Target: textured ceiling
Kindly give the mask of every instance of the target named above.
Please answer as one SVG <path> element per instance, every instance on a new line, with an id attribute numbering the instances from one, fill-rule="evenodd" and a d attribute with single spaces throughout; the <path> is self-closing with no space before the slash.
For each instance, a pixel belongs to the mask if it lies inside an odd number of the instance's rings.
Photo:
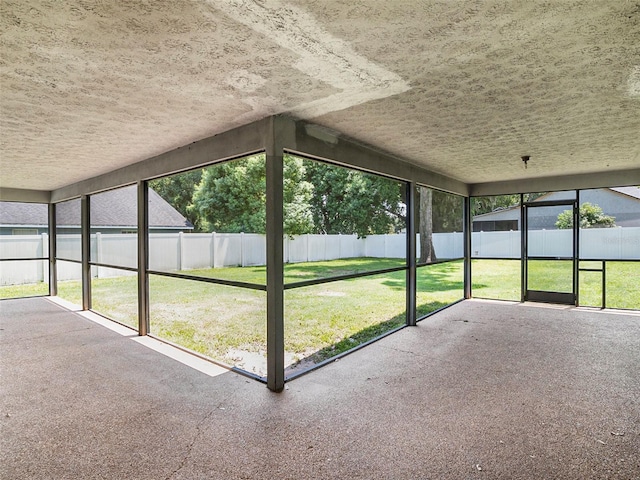
<path id="1" fill-rule="evenodd" d="M 422 1 L 356 0 L 210 0 L 178 1 L 3 0 L 0 4 L 1 186 L 50 191 L 273 114 L 286 113 L 332 128 L 419 165 L 468 183 L 475 183 L 638 168 L 640 164 L 640 3 L 635 1 L 588 0 L 520 1 L 426 0 Z M 532 157 L 526 170 L 519 158 L 526 153 Z"/>

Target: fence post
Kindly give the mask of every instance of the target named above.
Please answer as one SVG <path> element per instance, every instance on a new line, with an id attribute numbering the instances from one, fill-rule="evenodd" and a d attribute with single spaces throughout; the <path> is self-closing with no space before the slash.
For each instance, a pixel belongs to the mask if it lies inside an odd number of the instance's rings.
<path id="1" fill-rule="evenodd" d="M 48 234 L 44 232 L 41 234 L 40 247 L 40 257 L 49 257 L 49 249 Z M 38 275 L 38 281 L 46 281 L 44 273 L 45 269 L 44 268 L 44 262 L 39 262 Z"/>
<path id="2" fill-rule="evenodd" d="M 241 266 L 244 267 L 245 265 L 244 245 L 244 232 L 241 232 L 240 235 L 240 250 L 241 262 Z"/>
<path id="3" fill-rule="evenodd" d="M 211 266 L 211 268 L 216 268 L 216 232 L 211 232 L 211 255 L 209 259 L 209 263 Z"/>
<path id="4" fill-rule="evenodd" d="M 178 271 L 181 271 L 183 268 L 184 253 L 183 244 L 183 233 L 181 230 L 178 234 Z"/>
<path id="5" fill-rule="evenodd" d="M 284 235 L 284 256 L 283 260 L 284 264 L 289 263 L 290 247 L 290 239 L 289 235 Z"/>
<path id="6" fill-rule="evenodd" d="M 619 231 L 618 238 L 618 258 L 621 259 L 623 258 L 623 247 L 622 228 L 618 226 L 618 233 Z"/>
<path id="7" fill-rule="evenodd" d="M 310 260 L 310 234 L 306 234 L 306 262 L 309 262 Z"/>
<path id="8" fill-rule="evenodd" d="M 96 232 L 96 262 L 98 263 L 102 263 L 103 259 L 102 250 L 102 241 L 101 232 Z M 101 273 L 104 274 L 102 267 L 98 266 L 96 270 L 96 278 L 101 278 Z"/>

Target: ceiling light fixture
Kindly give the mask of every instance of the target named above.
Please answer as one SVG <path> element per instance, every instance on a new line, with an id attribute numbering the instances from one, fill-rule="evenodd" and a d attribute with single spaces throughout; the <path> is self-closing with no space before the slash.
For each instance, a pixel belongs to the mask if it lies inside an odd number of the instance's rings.
<path id="1" fill-rule="evenodd" d="M 525 155 L 521 157 L 521 158 L 524 163 L 524 168 L 527 169 L 527 166 L 528 162 L 530 159 L 531 158 L 530 155 Z"/>

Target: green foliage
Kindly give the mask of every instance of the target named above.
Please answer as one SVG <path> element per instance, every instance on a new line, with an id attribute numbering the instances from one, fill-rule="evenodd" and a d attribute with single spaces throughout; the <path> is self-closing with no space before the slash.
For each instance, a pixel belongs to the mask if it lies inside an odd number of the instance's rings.
<path id="1" fill-rule="evenodd" d="M 588 202 L 584 202 L 580 208 L 580 228 L 606 228 L 615 227 L 615 218 L 604 214 L 602 208 L 597 205 L 593 205 Z M 572 210 L 565 210 L 559 214 L 555 224 L 558 229 L 568 229 L 573 227 L 573 214 Z"/>
<path id="2" fill-rule="evenodd" d="M 297 235 L 309 233 L 313 231 L 313 217 L 311 209 L 311 200 L 314 189 L 312 184 L 307 181 L 306 170 L 304 162 L 301 158 L 285 155 L 283 163 L 283 200 L 284 232 L 288 235 Z"/>
<path id="3" fill-rule="evenodd" d="M 191 171 L 150 181 L 148 186 L 159 194 L 165 200 L 184 216 L 198 229 L 199 225 L 198 213 L 189 209 L 195 189 L 202 177 L 202 169 Z"/>
<path id="4" fill-rule="evenodd" d="M 207 231 L 234 233 L 244 232 L 251 233 L 266 233 L 266 175 L 264 154 L 223 163 L 205 169 L 201 182 L 196 188 L 190 210 L 196 213 L 203 228 Z M 313 228 L 313 219 L 310 208 L 310 201 L 313 191 L 313 185 L 306 181 L 306 172 L 303 160 L 286 155 L 283 165 L 283 194 L 284 230 L 287 235 L 295 235 L 309 233 Z"/>
<path id="5" fill-rule="evenodd" d="M 265 233 L 266 227 L 266 212 L 265 207 L 266 193 L 265 159 L 262 154 L 241 159 L 214 165 L 205 169 L 200 182 L 195 190 L 190 211 L 195 213 L 199 218 L 199 223 L 203 230 L 230 233 L 248 232 L 253 233 Z"/>
<path id="6" fill-rule="evenodd" d="M 307 178 L 313 186 L 313 195 L 310 201 L 315 233 L 327 234 L 357 234 L 360 238 L 368 235 L 389 233 L 403 227 L 405 223 L 401 201 L 401 188 L 398 182 L 382 177 L 365 173 L 359 171 L 312 161 L 305 161 Z"/>
<path id="7" fill-rule="evenodd" d="M 436 190 L 433 190 L 432 202 L 433 202 L 433 233 L 448 232 L 462 232 L 463 228 L 463 198 L 459 196 Z"/>
<path id="8" fill-rule="evenodd" d="M 283 195 L 284 231 L 288 236 L 309 233 L 332 234 L 356 234 L 360 237 L 401 231 L 406 225 L 402 183 L 383 177 L 290 155 L 284 155 Z M 149 185 L 192 222 L 198 231 L 264 233 L 266 229 L 266 175 L 264 154 L 218 164 L 202 169 L 152 181 Z M 462 203 L 460 197 L 433 190 L 433 223 L 435 232 L 462 230 Z"/>
<path id="9" fill-rule="evenodd" d="M 515 194 L 513 195 L 500 195 L 494 196 L 474 197 L 471 205 L 472 215 L 473 216 L 492 212 L 498 209 L 508 208 L 514 206 L 519 205 L 520 201 L 520 194 Z M 533 198 L 528 199 L 533 201 Z"/>

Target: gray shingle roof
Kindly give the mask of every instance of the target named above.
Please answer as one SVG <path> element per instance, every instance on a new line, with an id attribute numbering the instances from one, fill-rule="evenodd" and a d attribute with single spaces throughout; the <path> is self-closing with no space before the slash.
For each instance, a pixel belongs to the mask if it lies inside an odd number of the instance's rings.
<path id="1" fill-rule="evenodd" d="M 131 186 L 100 193 L 91 197 L 91 227 L 120 227 L 137 228 L 137 190 L 136 185 Z M 40 204 L 9 202 L 0 202 L 0 225 L 47 226 L 48 208 L 46 204 Z M 182 215 L 154 191 L 149 188 L 149 227 L 160 228 L 193 229 L 193 225 Z M 80 200 L 74 200 L 57 205 L 57 226 L 80 227 Z"/>
<path id="2" fill-rule="evenodd" d="M 640 199 L 640 187 L 634 186 L 629 186 L 625 187 L 621 187 L 611 188 L 611 190 L 639 199 Z"/>

